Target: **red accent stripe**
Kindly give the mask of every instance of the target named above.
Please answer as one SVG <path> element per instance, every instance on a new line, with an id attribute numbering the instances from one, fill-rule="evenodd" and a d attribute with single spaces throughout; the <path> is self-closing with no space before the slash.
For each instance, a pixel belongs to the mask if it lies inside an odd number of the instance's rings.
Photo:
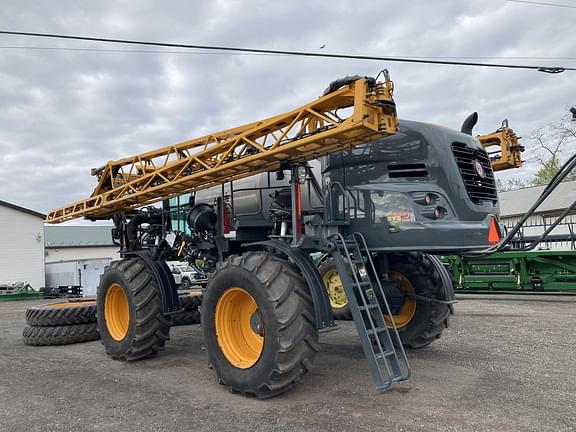
<path id="1" fill-rule="evenodd" d="M 296 183 L 295 187 L 296 199 L 296 210 L 295 208 L 296 216 L 296 231 L 298 235 L 301 235 L 303 231 L 302 230 L 302 202 L 301 185 L 300 183 Z"/>

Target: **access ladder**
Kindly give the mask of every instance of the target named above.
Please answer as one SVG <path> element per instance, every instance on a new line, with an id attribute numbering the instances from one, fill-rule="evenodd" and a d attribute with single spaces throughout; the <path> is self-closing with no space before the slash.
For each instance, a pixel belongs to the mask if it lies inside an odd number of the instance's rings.
<path id="1" fill-rule="evenodd" d="M 335 234 L 331 239 L 335 245 L 335 249 L 332 253 L 333 258 L 341 279 L 356 326 L 377 390 L 384 390 L 390 387 L 393 383 L 406 380 L 410 377 L 411 371 L 408 359 L 391 313 L 390 308 L 364 237 L 361 233 L 356 232 L 346 239 L 340 234 Z"/>

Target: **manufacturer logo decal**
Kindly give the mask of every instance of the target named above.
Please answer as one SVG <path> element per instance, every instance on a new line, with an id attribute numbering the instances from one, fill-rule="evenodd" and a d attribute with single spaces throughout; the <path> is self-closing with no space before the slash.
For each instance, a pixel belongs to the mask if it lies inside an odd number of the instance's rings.
<path id="1" fill-rule="evenodd" d="M 486 177 L 486 173 L 484 168 L 480 161 L 476 159 L 472 161 L 474 162 L 473 163 L 474 169 L 476 173 L 480 178 L 484 178 Z"/>

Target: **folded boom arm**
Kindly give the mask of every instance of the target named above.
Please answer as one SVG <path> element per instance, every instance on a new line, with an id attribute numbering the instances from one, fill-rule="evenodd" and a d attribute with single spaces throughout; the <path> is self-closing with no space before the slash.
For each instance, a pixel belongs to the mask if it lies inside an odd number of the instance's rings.
<path id="1" fill-rule="evenodd" d="M 358 78 L 301 107 L 286 113 L 231 129 L 107 163 L 104 167 L 92 170 L 92 174 L 98 177 L 98 184 L 90 197 L 51 211 L 47 215 L 47 223 L 58 223 L 81 217 L 92 219 L 108 219 L 114 214 L 147 205 L 181 194 L 206 188 L 263 172 L 278 170 L 284 163 L 299 163 L 342 150 L 384 136 L 394 134 L 397 130 L 398 121 L 393 97 L 393 84 L 386 73 L 382 82 L 369 78 Z"/>
<path id="2" fill-rule="evenodd" d="M 524 151 L 524 147 L 519 144 L 519 139 L 514 132 L 508 125 L 508 121 L 504 120 L 500 129 L 490 134 L 480 135 L 476 137 L 487 151 L 490 157 L 493 171 L 499 171 L 521 167 L 523 162 L 520 154 Z"/>

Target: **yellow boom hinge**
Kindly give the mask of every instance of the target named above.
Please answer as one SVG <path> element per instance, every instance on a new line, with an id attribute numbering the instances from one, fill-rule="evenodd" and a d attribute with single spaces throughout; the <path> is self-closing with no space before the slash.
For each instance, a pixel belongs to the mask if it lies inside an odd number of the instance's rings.
<path id="1" fill-rule="evenodd" d="M 242 126 L 122 159 L 108 162 L 105 166 L 91 171 L 98 179 L 98 183 L 91 197 L 48 212 L 46 223 L 58 223 L 80 217 L 91 219 L 106 219 L 117 213 L 136 208 L 188 192 L 195 191 L 263 172 L 278 170 L 285 163 L 299 163 L 332 153 L 397 132 L 398 122 L 393 96 L 393 84 L 385 70 L 383 82 L 368 78 L 342 80 L 341 85 L 331 86 L 329 93 L 308 104 L 289 112 Z"/>
<path id="2" fill-rule="evenodd" d="M 501 128 L 491 134 L 479 135 L 476 137 L 487 151 L 491 161 L 493 171 L 499 171 L 521 167 L 523 162 L 520 154 L 524 151 L 524 147 L 519 144 L 519 139 L 514 132 L 508 125 L 508 120 L 503 120 Z"/>

